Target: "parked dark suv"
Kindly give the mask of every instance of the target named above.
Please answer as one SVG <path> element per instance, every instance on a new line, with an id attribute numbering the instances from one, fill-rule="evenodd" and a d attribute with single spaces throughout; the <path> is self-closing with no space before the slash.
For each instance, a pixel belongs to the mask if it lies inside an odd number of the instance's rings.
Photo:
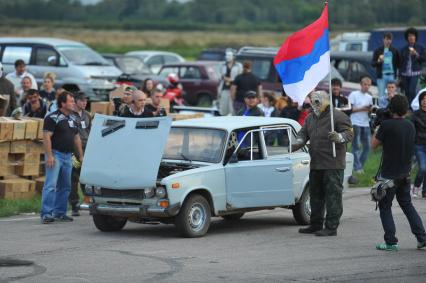
<path id="1" fill-rule="evenodd" d="M 273 62 L 274 58 L 277 53 L 279 48 L 275 47 L 242 47 L 238 52 L 236 57 L 237 61 L 242 62 L 247 60 L 252 62 L 252 73 L 259 77 L 262 83 L 263 90 L 272 91 L 278 94 L 282 92 L 282 83 L 277 73 Z M 351 91 L 355 90 L 354 85 L 346 83 L 343 78 L 335 68 L 332 68 L 332 78 L 336 77 L 342 80 L 343 84 L 343 88 L 342 90 L 343 94 L 348 95 Z M 317 89 L 328 91 L 328 76 L 324 80 L 319 83 Z"/>
<path id="2" fill-rule="evenodd" d="M 360 82 L 361 77 L 368 76 L 372 79 L 373 85 L 376 85 L 377 79 L 375 70 L 371 64 L 373 54 L 372 52 L 350 51 L 345 51 L 343 52 L 331 52 L 331 61 L 332 65 L 336 68 L 346 81 L 356 83 Z"/>

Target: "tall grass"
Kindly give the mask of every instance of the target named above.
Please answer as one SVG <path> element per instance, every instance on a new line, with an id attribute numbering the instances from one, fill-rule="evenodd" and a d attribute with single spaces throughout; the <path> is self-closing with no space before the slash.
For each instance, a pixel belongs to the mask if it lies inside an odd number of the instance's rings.
<path id="1" fill-rule="evenodd" d="M 8 200 L 0 199 L 0 217 L 4 217 L 14 215 L 21 213 L 29 213 L 33 212 L 38 213 L 40 209 L 41 203 L 41 196 L 34 197 L 36 198 L 25 200 Z"/>

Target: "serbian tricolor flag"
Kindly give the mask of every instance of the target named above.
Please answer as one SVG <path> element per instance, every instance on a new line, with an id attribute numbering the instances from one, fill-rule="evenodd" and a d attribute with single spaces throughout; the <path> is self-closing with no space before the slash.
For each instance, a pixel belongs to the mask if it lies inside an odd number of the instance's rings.
<path id="1" fill-rule="evenodd" d="M 327 3 L 319 19 L 304 28 L 289 36 L 279 50 L 274 59 L 274 64 L 278 72 L 283 83 L 283 87 L 286 93 L 290 97 L 301 106 L 305 98 L 330 71 L 330 55 L 329 40 L 328 17 L 328 6 Z"/>

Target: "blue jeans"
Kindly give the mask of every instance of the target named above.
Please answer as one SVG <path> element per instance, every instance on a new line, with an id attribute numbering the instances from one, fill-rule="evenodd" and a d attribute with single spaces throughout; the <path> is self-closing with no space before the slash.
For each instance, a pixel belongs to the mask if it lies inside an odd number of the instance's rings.
<path id="1" fill-rule="evenodd" d="M 415 97 L 417 93 L 417 87 L 419 79 L 420 76 L 402 76 L 402 77 L 404 84 L 404 91 L 405 95 L 407 98 L 410 106 L 412 101 Z"/>
<path id="2" fill-rule="evenodd" d="M 42 198 L 41 217 L 57 217 L 65 215 L 67 210 L 67 205 L 69 194 L 71 190 L 71 176 L 72 168 L 71 153 L 64 153 L 53 150 L 53 154 L 55 161 L 53 167 L 47 167 L 46 165 L 45 181 L 42 193 Z"/>
<path id="3" fill-rule="evenodd" d="M 385 91 L 387 86 L 387 83 L 391 81 L 395 81 L 395 79 L 394 75 L 383 75 L 381 79 L 377 79 L 377 86 L 379 91 L 379 95 L 378 100 L 379 108 L 386 108 L 389 102 L 388 101 L 387 95 Z"/>
<path id="4" fill-rule="evenodd" d="M 397 200 L 409 223 L 412 232 L 416 237 L 419 242 L 426 242 L 426 233 L 421 219 L 413 205 L 412 205 L 410 193 L 410 184 L 409 179 L 405 178 L 401 180 L 395 180 L 395 187 L 391 189 L 388 189 L 385 196 L 379 203 L 380 216 L 384 231 L 384 239 L 387 244 L 396 244 L 398 240 L 395 235 L 396 234 L 396 230 L 391 208 L 394 197 L 396 195 Z"/>
<path id="5" fill-rule="evenodd" d="M 371 135 L 370 131 L 370 127 L 362 127 L 353 125 L 354 134 L 354 138 L 352 142 L 352 152 L 354 156 L 354 170 L 359 170 L 363 169 L 363 167 L 368 157 L 368 155 L 370 147 L 370 139 Z M 362 150 L 360 147 L 362 144 Z"/>
<path id="6" fill-rule="evenodd" d="M 423 182 L 422 193 L 423 195 L 426 194 L 426 184 L 425 180 L 426 174 L 426 145 L 419 145 L 415 144 L 415 150 L 416 158 L 418 162 L 419 169 L 414 182 L 415 187 L 419 187 Z"/>

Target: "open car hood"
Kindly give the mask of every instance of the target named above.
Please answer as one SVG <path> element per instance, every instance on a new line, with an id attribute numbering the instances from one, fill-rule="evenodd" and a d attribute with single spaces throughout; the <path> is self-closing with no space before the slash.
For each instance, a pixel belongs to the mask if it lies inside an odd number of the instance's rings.
<path id="1" fill-rule="evenodd" d="M 147 187 L 155 187 L 157 176 L 163 153 L 171 126 L 172 121 L 170 117 L 152 118 L 127 118 L 95 114 L 85 153 L 80 179 L 81 183 L 113 189 L 139 189 Z"/>

